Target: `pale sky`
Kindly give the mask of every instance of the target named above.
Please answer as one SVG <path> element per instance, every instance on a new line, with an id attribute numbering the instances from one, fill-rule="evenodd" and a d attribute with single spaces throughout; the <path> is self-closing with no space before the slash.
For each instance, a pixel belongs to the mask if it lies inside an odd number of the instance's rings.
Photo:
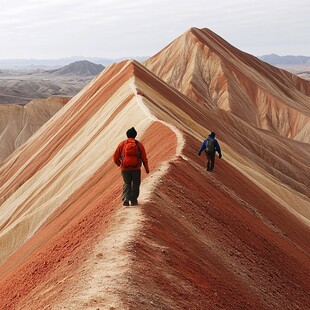
<path id="1" fill-rule="evenodd" d="M 310 0 L 304 0 L 123 0 L 0 0 L 0 59 L 27 58 L 44 59 L 77 56 L 114 58 L 136 56 L 152 56 L 182 34 L 192 27 L 209 28 L 237 48 L 257 56 L 274 53 L 281 55 L 301 55 L 310 56 Z"/>

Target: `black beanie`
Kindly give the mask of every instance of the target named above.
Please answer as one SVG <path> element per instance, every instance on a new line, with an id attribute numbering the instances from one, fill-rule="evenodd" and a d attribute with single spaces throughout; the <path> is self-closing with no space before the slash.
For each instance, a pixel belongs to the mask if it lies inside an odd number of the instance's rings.
<path id="1" fill-rule="evenodd" d="M 133 127 L 126 131 L 127 138 L 135 138 L 137 135 L 137 133 L 134 127 Z"/>
<path id="2" fill-rule="evenodd" d="M 215 132 L 212 131 L 210 134 L 211 137 L 214 138 L 215 138 Z"/>

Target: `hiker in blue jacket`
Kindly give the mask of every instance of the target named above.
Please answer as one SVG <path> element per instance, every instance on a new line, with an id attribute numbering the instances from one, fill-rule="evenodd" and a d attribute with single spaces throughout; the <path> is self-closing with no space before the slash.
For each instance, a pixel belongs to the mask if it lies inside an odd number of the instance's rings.
<path id="1" fill-rule="evenodd" d="M 208 160 L 206 170 L 212 172 L 213 168 L 214 170 L 215 158 L 215 153 L 218 152 L 220 159 L 222 156 L 220 146 L 216 138 L 215 137 L 215 133 L 213 132 L 211 132 L 208 137 L 208 138 L 204 140 L 202 144 L 198 153 L 199 157 L 200 156 L 202 151 L 205 151 L 206 155 Z"/>

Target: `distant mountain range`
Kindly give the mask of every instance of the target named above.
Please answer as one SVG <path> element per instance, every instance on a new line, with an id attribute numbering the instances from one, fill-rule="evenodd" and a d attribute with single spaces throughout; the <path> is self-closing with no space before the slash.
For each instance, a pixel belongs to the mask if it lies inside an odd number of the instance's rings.
<path id="1" fill-rule="evenodd" d="M 309 65 L 310 67 L 310 57 L 308 56 L 294 56 L 290 55 L 284 56 L 280 56 L 276 54 L 272 54 L 268 55 L 264 55 L 260 57 L 259 58 L 263 61 L 275 66 L 280 65 Z"/>
<path id="2" fill-rule="evenodd" d="M 105 66 L 109 65 L 113 63 L 128 59 L 134 59 L 138 61 L 143 61 L 150 57 L 149 56 L 127 57 L 111 59 L 107 58 L 95 57 L 91 57 L 76 56 L 72 57 L 63 58 L 55 59 L 0 59 L 0 69 L 27 69 L 29 70 L 40 69 L 59 68 L 67 65 L 77 61 L 87 60 L 87 61 L 91 62 Z"/>
<path id="3" fill-rule="evenodd" d="M 304 79 L 309 80 L 310 80 L 310 57 L 308 56 L 294 56 L 290 55 L 286 56 L 280 56 L 275 54 L 272 54 L 268 55 L 264 55 L 258 58 L 261 60 L 269 64 L 274 66 L 285 70 L 295 74 Z"/>
<path id="4" fill-rule="evenodd" d="M 150 57 L 148 56 L 128 57 L 116 58 L 90 57 L 78 56 L 69 57 L 56 59 L 0 59 L 0 69 L 26 69 L 30 70 L 39 69 L 43 69 L 47 70 L 52 68 L 53 69 L 60 68 L 62 67 L 78 61 L 87 61 L 105 66 L 128 59 L 134 59 L 141 62 L 146 60 Z M 261 60 L 275 66 L 310 66 L 310 56 L 296 56 L 290 55 L 284 56 L 280 56 L 276 54 L 270 54 L 257 57 Z"/>

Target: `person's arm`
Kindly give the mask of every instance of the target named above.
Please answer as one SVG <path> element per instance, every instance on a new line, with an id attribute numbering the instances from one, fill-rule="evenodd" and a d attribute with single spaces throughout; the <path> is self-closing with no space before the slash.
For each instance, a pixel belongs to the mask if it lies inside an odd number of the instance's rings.
<path id="1" fill-rule="evenodd" d="M 215 139 L 215 149 L 218 153 L 219 154 L 219 158 L 223 157 L 222 156 L 221 149 L 218 141 Z"/>
<path id="2" fill-rule="evenodd" d="M 204 140 L 202 144 L 198 153 L 199 157 L 201 155 L 202 151 L 206 149 L 206 140 Z"/>
<path id="3" fill-rule="evenodd" d="M 148 161 L 145 149 L 142 143 L 139 142 L 139 146 L 141 154 L 141 160 L 144 166 L 145 170 L 148 175 L 149 171 Z"/>
<path id="4" fill-rule="evenodd" d="M 121 164 L 121 155 L 123 146 L 123 142 L 121 142 L 118 146 L 113 156 L 114 163 L 118 166 L 122 165 Z"/>

